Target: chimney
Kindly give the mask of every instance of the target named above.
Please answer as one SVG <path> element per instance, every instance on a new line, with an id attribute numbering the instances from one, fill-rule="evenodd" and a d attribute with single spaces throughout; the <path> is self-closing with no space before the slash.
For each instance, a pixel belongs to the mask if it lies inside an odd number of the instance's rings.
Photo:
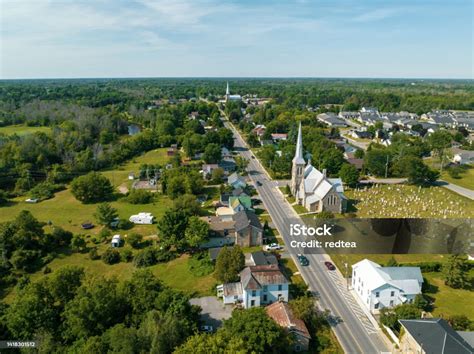
<path id="1" fill-rule="evenodd" d="M 323 169 L 322 173 L 325 178 L 327 175 L 327 170 L 325 169 Z"/>

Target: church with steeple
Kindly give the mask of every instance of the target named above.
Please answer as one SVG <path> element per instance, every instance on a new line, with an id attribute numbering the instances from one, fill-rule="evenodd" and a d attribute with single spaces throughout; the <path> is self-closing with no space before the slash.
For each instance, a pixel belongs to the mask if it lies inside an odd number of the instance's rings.
<path id="1" fill-rule="evenodd" d="M 292 161 L 292 168 L 290 189 L 297 203 L 305 207 L 308 211 L 313 212 L 329 211 L 335 213 L 343 213 L 347 205 L 347 199 L 344 194 L 343 184 L 340 178 L 327 178 L 326 174 L 326 170 L 320 171 L 311 165 L 311 160 L 306 163 L 303 153 L 302 131 L 301 122 L 298 129 L 298 133 L 295 156 Z"/>
<path id="2" fill-rule="evenodd" d="M 226 90 L 225 99 L 226 102 L 233 101 L 241 101 L 242 99 L 242 97 L 241 96 L 236 94 L 232 95 L 230 93 L 229 82 L 227 82 Z"/>

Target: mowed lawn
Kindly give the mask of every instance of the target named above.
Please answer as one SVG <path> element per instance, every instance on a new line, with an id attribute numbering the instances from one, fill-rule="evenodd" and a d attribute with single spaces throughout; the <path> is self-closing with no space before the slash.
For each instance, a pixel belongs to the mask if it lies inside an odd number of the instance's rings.
<path id="1" fill-rule="evenodd" d="M 408 185 L 375 185 L 371 187 L 363 187 L 356 189 L 348 189 L 344 192 L 349 199 L 349 212 L 355 213 L 357 217 L 371 217 L 388 218 L 392 217 L 423 218 L 431 217 L 436 218 L 469 218 L 474 217 L 474 201 L 463 197 L 442 187 L 428 187 L 424 188 Z"/>
<path id="2" fill-rule="evenodd" d="M 455 314 L 465 314 L 472 320 L 474 320 L 474 306 L 471 305 L 474 303 L 474 291 L 463 289 L 454 289 L 445 285 L 442 272 L 432 272 L 428 273 L 423 273 L 423 277 L 425 277 L 432 286 L 433 291 L 425 293 L 434 299 L 434 308 L 432 314 L 436 317 L 443 315 L 445 317 Z M 352 265 L 366 258 L 372 261 L 382 265 L 386 264 L 392 255 L 388 254 L 348 254 L 344 255 L 340 254 L 334 254 L 330 257 L 344 276 L 345 272 L 345 263 L 347 262 L 349 275 L 352 273 L 351 266 Z M 404 254 L 402 255 L 393 255 L 393 256 L 400 265 L 404 263 L 429 262 L 435 261 L 438 262 L 445 262 L 450 255 L 413 254 Z M 470 273 L 470 278 L 474 279 L 474 269 Z"/>
<path id="3" fill-rule="evenodd" d="M 455 184 L 468 189 L 474 190 L 474 167 L 470 166 L 469 166 L 460 174 L 460 178 L 453 178 L 446 172 L 444 170 L 440 178 L 450 183 Z"/>
<path id="4" fill-rule="evenodd" d="M 169 158 L 167 155 L 167 148 L 160 148 L 147 152 L 140 156 L 135 158 L 128 162 L 121 165 L 117 168 L 109 170 L 106 170 L 102 172 L 106 177 L 108 177 L 114 186 L 119 186 L 124 183 L 129 187 L 131 186 L 131 181 L 127 179 L 130 172 L 134 172 L 136 177 L 138 175 L 140 166 L 144 164 L 151 164 L 155 165 L 158 164 L 162 166 L 168 162 Z"/>
<path id="5" fill-rule="evenodd" d="M 14 125 L 10 126 L 0 127 L 0 134 L 11 135 L 16 134 L 20 136 L 26 135 L 29 134 L 36 132 L 43 132 L 47 133 L 51 131 L 51 127 L 32 127 L 24 125 Z"/>
<path id="6" fill-rule="evenodd" d="M 53 198 L 34 204 L 30 204 L 23 201 L 28 197 L 22 197 L 16 198 L 13 202 L 6 206 L 0 208 L 0 222 L 12 220 L 22 210 L 28 210 L 39 220 L 45 222 L 50 222 L 72 232 L 76 233 L 97 234 L 100 230 L 99 226 L 89 230 L 81 230 L 81 224 L 85 222 L 90 222 L 97 223 L 93 215 L 97 209 L 97 204 L 84 204 L 75 199 L 69 188 L 55 194 Z M 103 174 L 111 180 L 115 187 L 127 181 L 129 172 L 134 172 L 138 174 L 140 165 L 145 164 L 165 164 L 168 159 L 166 155 L 166 149 L 156 149 L 148 152 L 136 158 L 114 170 L 104 171 Z M 172 205 L 172 201 L 166 196 L 157 194 L 154 203 L 143 205 L 135 205 L 119 199 L 110 203 L 118 210 L 120 218 L 128 220 L 129 216 L 141 212 L 151 212 L 158 220 Z M 156 225 L 136 225 L 128 232 L 138 232 L 143 234 L 144 236 L 156 234 Z"/>
<path id="7" fill-rule="evenodd" d="M 90 230 L 83 230 L 80 225 L 85 222 L 91 222 L 97 224 L 94 215 L 98 204 L 84 204 L 80 202 L 71 194 L 70 189 L 66 189 L 55 194 L 54 198 L 34 204 L 24 202 L 24 198 L 18 198 L 8 206 L 0 207 L 0 222 L 9 221 L 16 217 L 23 210 L 28 210 L 39 220 L 45 222 L 51 221 L 53 225 L 59 226 L 74 233 L 97 234 L 101 228 L 97 226 Z M 134 205 L 122 200 L 112 201 L 111 205 L 117 209 L 120 218 L 128 220 L 129 216 L 141 212 L 151 212 L 158 219 L 172 206 L 172 202 L 167 196 L 157 195 L 154 203 L 143 205 Z M 129 232 L 141 232 L 144 236 L 156 234 L 156 225 L 135 225 Z"/>

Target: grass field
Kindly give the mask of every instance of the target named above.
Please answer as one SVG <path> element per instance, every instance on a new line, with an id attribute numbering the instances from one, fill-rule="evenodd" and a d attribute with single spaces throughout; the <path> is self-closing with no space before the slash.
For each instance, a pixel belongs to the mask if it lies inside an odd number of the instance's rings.
<path id="1" fill-rule="evenodd" d="M 442 272 L 432 272 L 428 273 L 422 273 L 431 285 L 432 290 L 425 293 L 434 300 L 434 309 L 432 313 L 435 317 L 443 316 L 446 317 L 455 314 L 465 314 L 472 320 L 474 320 L 474 308 L 471 303 L 474 303 L 474 291 L 463 289 L 455 289 L 445 286 Z M 379 264 L 386 264 L 392 255 L 372 254 L 348 254 L 344 255 L 338 254 L 334 254 L 330 257 L 344 276 L 345 268 L 344 263 L 349 263 L 348 272 L 351 273 L 351 265 L 366 258 Z M 437 261 L 442 263 L 447 259 L 447 255 L 409 254 L 402 255 L 393 255 L 396 260 L 399 264 L 408 263 Z M 470 278 L 474 280 L 474 269 L 470 273 Z"/>
<path id="2" fill-rule="evenodd" d="M 347 189 L 344 194 L 350 199 L 348 212 L 354 212 L 357 217 L 407 217 L 411 218 L 422 217 L 455 218 L 474 217 L 474 201 L 463 197 L 444 188 L 440 187 L 430 187 L 424 188 L 406 185 L 375 185 L 372 187 L 365 187 L 358 189 Z"/>
<path id="3" fill-rule="evenodd" d="M 199 277 L 190 272 L 188 265 L 189 259 L 187 254 L 166 263 L 161 263 L 147 268 L 159 279 L 166 285 L 172 288 L 182 291 L 187 294 L 194 296 L 199 296 L 214 295 L 213 286 L 218 282 L 212 274 Z M 83 267 L 88 275 L 102 275 L 109 278 L 116 277 L 120 282 L 131 278 L 133 272 L 138 269 L 131 263 L 120 263 L 112 265 L 105 264 L 102 260 L 90 260 L 88 253 L 74 253 L 66 255 L 60 255 L 47 265 L 53 272 L 62 267 L 70 265 Z M 11 303 L 16 295 L 14 289 L 3 298 L 6 303 Z M 31 275 L 32 282 L 45 276 L 41 270 Z M 109 247 L 109 244 L 99 246 L 99 253 Z"/>
<path id="4" fill-rule="evenodd" d="M 118 186 L 125 183 L 129 188 L 131 185 L 131 181 L 127 179 L 130 172 L 134 172 L 137 177 L 140 165 L 145 164 L 158 164 L 162 165 L 166 164 L 169 159 L 166 153 L 167 149 L 165 147 L 160 149 L 152 150 L 140 156 L 135 158 L 128 162 L 119 166 L 119 167 L 112 170 L 107 170 L 102 172 L 105 176 L 109 178 L 114 186 Z"/>
<path id="5" fill-rule="evenodd" d="M 51 127 L 32 127 L 24 125 L 14 125 L 10 126 L 0 127 L 0 134 L 11 135 L 16 134 L 20 136 L 26 135 L 29 134 L 36 132 L 43 132 L 47 133 L 51 131 Z"/>
<path id="6" fill-rule="evenodd" d="M 460 178 L 453 178 L 445 171 L 444 170 L 440 178 L 450 183 L 455 184 L 468 189 L 474 190 L 474 167 L 467 167 L 465 171 L 460 174 Z"/>
<path id="7" fill-rule="evenodd" d="M 25 197 L 15 199 L 8 205 L 0 208 L 0 222 L 12 220 L 22 210 L 29 210 L 38 220 L 46 222 L 50 221 L 55 225 L 61 226 L 65 229 L 75 233 L 85 233 L 80 226 L 83 222 L 88 221 L 95 223 L 95 219 L 93 215 L 97 207 L 97 204 L 83 204 L 75 199 L 68 188 L 55 194 L 54 198 L 35 204 L 24 203 Z M 129 182 L 128 177 L 129 172 L 133 172 L 138 173 L 139 166 L 142 164 L 165 164 L 168 159 L 166 155 L 166 149 L 158 149 L 146 153 L 138 157 L 116 169 L 102 172 L 116 187 L 124 183 Z M 119 199 L 110 203 L 118 210 L 119 218 L 128 219 L 133 214 L 140 212 L 151 212 L 158 219 L 162 216 L 167 209 L 172 206 L 172 202 L 167 196 L 157 195 L 154 203 L 143 205 L 135 205 Z M 135 225 L 131 231 L 142 233 L 144 236 L 156 234 L 156 225 Z M 97 234 L 101 229 L 97 227 L 91 230 L 87 230 L 87 234 Z"/>

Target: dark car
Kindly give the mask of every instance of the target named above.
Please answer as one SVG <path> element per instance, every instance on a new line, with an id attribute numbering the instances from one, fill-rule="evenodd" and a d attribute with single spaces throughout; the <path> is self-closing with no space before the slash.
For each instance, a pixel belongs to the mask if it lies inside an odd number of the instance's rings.
<path id="1" fill-rule="evenodd" d="M 255 156 L 252 155 L 251 158 L 254 159 L 255 159 Z"/>
<path id="2" fill-rule="evenodd" d="M 257 186 L 262 186 L 262 183 L 259 181 L 256 182 Z"/>
<path id="3" fill-rule="evenodd" d="M 324 263 L 327 268 L 327 269 L 332 271 L 336 269 L 334 265 L 330 262 L 327 261 L 325 262 Z"/>
<path id="4" fill-rule="evenodd" d="M 309 265 L 309 261 L 304 255 L 300 254 L 297 255 L 299 263 L 303 266 L 307 266 Z"/>
<path id="5" fill-rule="evenodd" d="M 88 222 L 84 223 L 80 226 L 84 229 L 85 229 L 85 230 L 94 228 L 94 224 L 90 223 L 91 222 Z"/>

